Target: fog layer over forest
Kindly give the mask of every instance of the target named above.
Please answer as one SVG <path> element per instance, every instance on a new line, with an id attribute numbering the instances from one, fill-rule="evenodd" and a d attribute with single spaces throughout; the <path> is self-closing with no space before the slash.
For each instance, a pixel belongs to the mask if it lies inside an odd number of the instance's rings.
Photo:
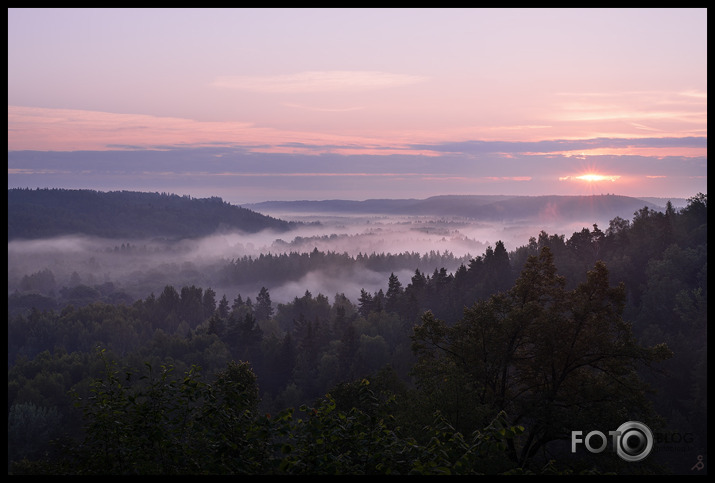
<path id="1" fill-rule="evenodd" d="M 401 280 L 408 280 L 416 268 L 428 273 L 443 267 L 452 272 L 500 240 L 509 251 L 524 245 L 541 231 L 569 236 L 585 227 L 590 229 L 595 221 L 563 221 L 558 218 L 500 222 L 485 222 L 462 217 L 318 213 L 272 212 L 267 214 L 280 219 L 303 222 L 290 231 L 265 230 L 255 233 L 222 231 L 202 238 L 171 241 L 159 239 L 111 239 L 73 235 L 37 240 L 12 240 L 8 242 L 8 293 L 33 291 L 55 297 L 61 290 L 81 286 L 97 287 L 127 302 L 161 292 L 166 285 L 211 287 L 219 297 L 225 294 L 229 301 L 239 293 L 244 297 L 254 297 L 263 286 L 269 289 L 273 302 L 282 303 L 303 295 L 306 290 L 331 297 L 339 292 L 355 301 L 363 288 L 371 292 L 384 288 L 387 279 L 393 271 Z M 420 262 L 416 266 L 385 263 L 373 270 L 359 263 L 314 270 L 295 278 L 273 274 L 254 278 L 253 282 L 237 283 L 237 278 L 226 276 L 226 266 L 235 260 L 257 260 L 269 254 L 273 256 L 309 253 L 315 251 L 330 252 L 355 259 L 373 254 L 381 255 L 418 254 Z M 596 221 L 605 230 L 609 219 Z"/>

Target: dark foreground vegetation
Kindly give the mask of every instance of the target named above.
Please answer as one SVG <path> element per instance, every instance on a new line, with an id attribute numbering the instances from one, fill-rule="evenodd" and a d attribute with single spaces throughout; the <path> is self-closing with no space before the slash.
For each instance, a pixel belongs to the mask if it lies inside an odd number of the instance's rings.
<path id="1" fill-rule="evenodd" d="M 699 455 L 707 455 L 707 196 L 697 195 L 682 210 L 638 210 L 632 220 L 614 218 L 604 232 L 597 225 L 566 237 L 543 232 L 509 254 L 500 242 L 452 272 L 436 268 L 431 274 L 417 270 L 405 285 L 393 274 L 378 292 L 361 291 L 357 305 L 338 292 L 333 298 L 308 292 L 287 304 L 272 304 L 268 288 L 251 295 L 218 296 L 211 288 L 167 286 L 162 293 L 129 303 L 98 302 L 45 309 L 32 308 L 8 315 L 8 472 L 14 474 L 352 474 L 691 473 Z M 643 421 L 659 436 L 651 456 L 639 462 L 624 462 L 609 447 L 603 453 L 572 452 L 571 431 L 607 431 L 629 420 Z"/>

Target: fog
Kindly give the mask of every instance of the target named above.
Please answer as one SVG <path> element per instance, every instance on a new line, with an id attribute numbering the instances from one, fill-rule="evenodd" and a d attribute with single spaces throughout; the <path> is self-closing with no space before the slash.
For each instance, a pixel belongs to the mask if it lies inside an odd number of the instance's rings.
<path id="1" fill-rule="evenodd" d="M 365 215 L 266 213 L 287 220 L 304 222 L 299 229 L 281 233 L 266 231 L 258 233 L 222 232 L 203 238 L 177 241 L 92 238 L 78 235 L 39 240 L 16 240 L 8 242 L 8 294 L 36 292 L 55 297 L 67 289 L 81 284 L 93 287 L 102 286 L 102 293 L 121 292 L 134 300 L 160 294 L 167 284 L 177 288 L 194 285 L 215 290 L 217 302 L 224 294 L 230 303 L 238 295 L 254 299 L 263 285 L 268 289 L 273 303 L 286 303 L 309 292 L 315 297 L 319 293 L 331 298 L 340 292 L 355 302 L 363 288 L 371 293 L 386 288 L 390 273 L 394 272 L 405 287 L 409 282 L 415 267 L 396 270 L 386 267 L 384 272 L 356 268 L 315 270 L 295 279 L 272 284 L 257 280 L 252 284 L 235 284 L 226 279 L 225 270 L 231 261 L 246 257 L 257 258 L 262 254 L 309 253 L 314 250 L 351 255 L 416 253 L 422 255 L 432 252 L 454 254 L 455 264 L 443 267 L 451 272 L 501 239 L 509 252 L 528 243 L 529 238 L 543 230 L 550 234 L 565 234 L 567 238 L 584 227 L 592 228 L 594 221 L 564 224 L 530 221 L 490 224 L 458 217 L 392 216 Z M 604 231 L 608 221 L 600 220 L 599 225 Z M 51 280 L 41 276 L 51 270 Z M 426 268 L 427 274 L 441 266 Z"/>

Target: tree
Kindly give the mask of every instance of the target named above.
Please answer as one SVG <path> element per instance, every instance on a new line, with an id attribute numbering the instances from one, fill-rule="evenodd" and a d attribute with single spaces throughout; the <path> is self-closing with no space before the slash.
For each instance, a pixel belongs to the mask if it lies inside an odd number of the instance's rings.
<path id="1" fill-rule="evenodd" d="M 224 319 L 228 317 L 229 313 L 229 303 L 227 299 L 225 294 L 224 294 L 219 303 L 217 308 L 218 312 L 218 316 Z"/>
<path id="2" fill-rule="evenodd" d="M 202 300 L 203 310 L 203 319 L 210 317 L 216 309 L 216 303 L 215 299 L 216 293 L 214 290 L 209 287 L 204 291 Z"/>
<path id="3" fill-rule="evenodd" d="M 221 317 L 218 313 L 213 314 L 208 322 L 208 326 L 207 331 L 210 334 L 215 334 L 220 337 L 223 337 L 226 327 L 225 319 Z"/>
<path id="4" fill-rule="evenodd" d="M 260 290 L 256 300 L 256 304 L 254 308 L 255 317 L 259 321 L 270 319 L 273 314 L 274 310 L 272 306 L 269 292 L 264 286 Z"/>
<path id="5" fill-rule="evenodd" d="M 485 253 L 484 261 L 485 275 L 485 282 L 490 288 L 494 292 L 507 290 L 511 281 L 511 267 L 509 257 L 503 242 L 500 240 L 496 242 L 494 250 L 488 247 Z"/>
<path id="6" fill-rule="evenodd" d="M 167 285 L 156 300 L 157 307 L 159 308 L 160 317 L 166 330 L 172 334 L 178 325 L 177 314 L 180 310 L 181 299 L 179 294 L 173 286 Z"/>
<path id="7" fill-rule="evenodd" d="M 358 312 L 362 317 L 367 317 L 374 308 L 374 302 L 373 295 L 368 292 L 364 289 L 361 289 L 360 296 L 358 302 L 359 307 Z"/>
<path id="8" fill-rule="evenodd" d="M 215 299 L 213 303 L 213 307 L 210 311 L 205 307 L 203 289 L 193 285 L 190 287 L 186 286 L 182 287 L 180 294 L 180 305 L 181 309 L 180 318 L 188 323 L 191 328 L 194 328 L 204 321 L 204 314 L 208 313 L 208 318 L 215 308 Z"/>
<path id="9" fill-rule="evenodd" d="M 258 408 L 259 396 L 257 378 L 248 362 L 238 362 L 232 361 L 227 364 L 227 368 L 217 374 L 214 385 L 217 393 L 222 399 L 222 404 L 239 412 L 245 410 L 253 412 Z"/>
<path id="10" fill-rule="evenodd" d="M 247 312 L 241 317 L 238 312 L 234 312 L 230 316 L 228 320 L 226 331 L 227 342 L 235 358 L 242 358 L 249 359 L 258 353 L 263 336 L 263 332 L 257 322 L 257 320 L 252 312 Z"/>
<path id="11" fill-rule="evenodd" d="M 268 351 L 264 349 L 264 357 L 266 360 L 267 371 L 261 380 L 261 389 L 276 396 L 290 382 L 294 367 L 296 358 L 296 347 L 291 332 L 286 332 L 282 339 L 272 336 L 264 340 L 264 347 L 271 344 L 273 350 Z"/>
<path id="12" fill-rule="evenodd" d="M 61 422 L 61 416 L 56 408 L 38 407 L 32 403 L 12 404 L 8 412 L 8 461 L 18 460 L 29 457 L 37 457 L 40 449 L 55 433 Z"/>
<path id="13" fill-rule="evenodd" d="M 404 292 L 405 302 L 405 312 L 402 316 L 410 321 L 415 320 L 424 309 L 424 299 L 427 283 L 427 278 L 419 269 L 415 269 L 415 273 L 411 279 L 411 283 L 407 285 Z"/>
<path id="14" fill-rule="evenodd" d="M 403 435 L 394 418 L 398 395 L 405 395 L 386 370 L 375 376 L 373 385 L 368 379 L 335 388 L 341 408 L 331 394 L 319 398 L 313 408 L 303 404 L 297 411 L 290 407 L 272 416 L 257 414 L 257 379 L 248 364 L 231 362 L 209 384 L 202 380 L 199 368 L 194 366 L 182 376 L 176 377 L 171 366 L 164 366 L 157 375 L 147 363 L 148 375 L 137 377 L 131 372 L 120 370 L 103 355 L 105 375 L 91 383 L 90 396 L 76 400 L 85 415 L 85 434 L 79 439 L 64 440 L 56 457 L 22 462 L 13 466 L 13 474 L 142 475 L 182 475 L 339 474 L 371 475 L 380 474 L 490 474 L 508 472 L 514 467 L 505 457 L 505 448 L 524 428 L 509 426 L 504 414 L 500 413 L 486 426 L 468 435 L 461 434 L 439 415 L 422 428 L 425 445 Z M 285 390 L 296 392 L 295 384 Z"/>
<path id="15" fill-rule="evenodd" d="M 465 310 L 463 319 L 452 327 L 448 327 L 429 313 L 424 316 L 422 325 L 415 328 L 412 347 L 419 359 L 415 371 L 420 386 L 438 397 L 441 391 L 439 381 L 453 381 L 461 390 L 460 399 L 472 402 L 472 411 L 491 418 L 500 411 L 505 411 L 511 424 L 525 426 L 526 430 L 522 438 L 510 442 L 510 457 L 521 466 L 529 462 L 539 450 L 552 441 L 567 439 L 576 427 L 616 427 L 623 422 L 624 410 L 637 414 L 645 420 L 653 417 L 645 395 L 647 388 L 635 371 L 643 364 L 650 364 L 670 357 L 670 351 L 664 344 L 648 348 L 640 347 L 634 339 L 630 324 L 621 319 L 626 296 L 624 286 L 609 287 L 606 265 L 599 261 L 587 275 L 587 279 L 573 290 L 565 290 L 565 279 L 557 274 L 551 251 L 543 247 L 538 257 L 531 256 L 516 283 L 507 293 L 500 293 Z M 465 433 L 486 422 L 467 418 L 466 422 L 452 421 L 456 428 Z M 465 417 L 464 407 L 457 414 Z"/>
<path id="16" fill-rule="evenodd" d="M 130 371 L 119 371 L 115 362 L 111 361 L 100 351 L 105 367 L 104 376 L 91 382 L 89 395 L 84 398 L 75 395 L 85 417 L 85 432 L 81 441 L 69 441 L 61 449 L 60 458 L 28 466 L 25 471 L 53 474 L 260 474 L 268 441 L 260 438 L 261 424 L 255 424 L 258 399 L 257 378 L 247 362 L 229 362 L 225 370 L 219 372 L 212 384 L 202 381 L 199 367 L 193 367 L 182 376 L 176 377 L 171 366 L 162 366 L 160 371 L 154 371 L 149 363 L 144 364 L 147 374 L 137 377 Z"/>
<path id="17" fill-rule="evenodd" d="M 385 309 L 389 312 L 398 311 L 398 306 L 399 298 L 402 294 L 402 285 L 397 276 L 393 273 L 391 273 L 388 282 L 388 288 L 385 294 Z"/>
<path id="18" fill-rule="evenodd" d="M 707 194 L 699 193 L 695 196 L 688 199 L 688 205 L 681 210 L 681 221 L 678 223 L 683 227 L 681 230 L 681 237 L 684 237 L 683 242 L 686 246 L 694 246 L 700 244 L 707 244 Z"/>
<path id="19" fill-rule="evenodd" d="M 338 371 L 339 377 L 343 380 L 348 380 L 357 376 L 356 371 L 356 356 L 359 345 L 359 336 L 356 332 L 352 322 L 343 328 L 343 332 L 338 353 Z"/>
<path id="20" fill-rule="evenodd" d="M 246 304 L 239 293 L 236 298 L 235 298 L 231 307 L 232 311 L 236 311 L 238 310 Z"/>

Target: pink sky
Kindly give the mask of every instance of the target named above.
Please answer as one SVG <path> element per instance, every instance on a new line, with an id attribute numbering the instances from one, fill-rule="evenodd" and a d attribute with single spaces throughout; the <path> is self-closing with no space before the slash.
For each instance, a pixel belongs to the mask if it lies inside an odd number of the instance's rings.
<path id="1" fill-rule="evenodd" d="M 174 181 L 175 191 L 198 195 L 218 194 L 228 200 L 343 197 L 352 199 L 467 193 L 556 194 L 594 189 L 593 182 L 571 181 L 588 169 L 610 176 L 606 192 L 644 196 L 691 196 L 707 188 L 707 15 L 705 9 L 252 9 L 206 10 L 8 9 L 8 113 L 9 187 L 59 184 L 98 189 L 164 189 Z M 122 171 L 101 156 L 78 171 L 70 161 L 42 161 L 53 152 L 111 150 L 136 158 L 137 152 L 158 149 L 185 150 L 170 172 L 147 163 L 142 170 Z M 213 153 L 211 159 L 188 156 L 206 147 L 231 149 L 231 155 Z M 247 167 L 247 155 L 266 156 L 265 172 Z M 333 169 L 319 158 L 329 155 L 349 165 Z M 277 177 L 298 179 L 288 190 Z M 352 183 L 335 184 L 334 177 L 350 178 Z M 30 159 L 19 151 L 43 151 Z M 394 183 L 374 182 L 377 175 Z M 371 181 L 357 180 L 360 172 Z"/>

